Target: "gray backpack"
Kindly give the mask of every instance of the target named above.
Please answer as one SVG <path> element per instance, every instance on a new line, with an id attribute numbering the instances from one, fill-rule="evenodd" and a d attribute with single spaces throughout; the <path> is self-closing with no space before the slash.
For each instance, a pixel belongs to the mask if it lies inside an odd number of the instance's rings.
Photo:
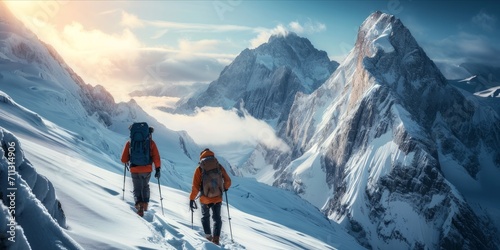
<path id="1" fill-rule="evenodd" d="M 200 163 L 200 168 L 202 172 L 202 176 L 201 191 L 203 195 L 210 198 L 215 197 L 222 196 L 223 190 L 223 181 L 221 167 L 216 158 L 212 156 L 203 159 Z"/>

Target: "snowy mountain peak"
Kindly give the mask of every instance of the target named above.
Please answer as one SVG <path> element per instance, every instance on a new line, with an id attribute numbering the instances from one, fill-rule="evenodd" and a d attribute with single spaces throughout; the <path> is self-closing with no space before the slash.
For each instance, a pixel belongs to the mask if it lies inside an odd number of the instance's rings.
<path id="1" fill-rule="evenodd" d="M 260 47 L 265 46 L 263 47 L 269 46 L 276 50 L 281 49 L 277 47 L 290 47 L 293 51 L 295 53 L 302 58 L 306 58 L 307 54 L 316 51 L 316 50 L 310 41 L 306 38 L 298 36 L 295 32 L 288 32 L 285 34 L 274 34 L 270 36 L 267 43 L 261 45 Z M 323 54 L 327 52 L 322 51 Z"/>
<path id="2" fill-rule="evenodd" d="M 303 68 L 301 73 L 299 68 L 306 65 L 301 65 L 307 63 L 316 57 L 319 59 L 324 59 L 328 57 L 325 51 L 320 51 L 315 48 L 307 38 L 300 37 L 296 34 L 292 32 L 288 32 L 285 34 L 276 34 L 271 36 L 268 41 L 252 51 L 254 55 L 257 55 L 257 61 L 271 70 L 284 65 L 289 67 L 299 74 L 304 73 L 309 73 L 308 77 L 311 77 L 313 81 L 316 80 L 323 79 L 326 75 L 314 74 L 318 72 L 306 72 L 312 70 L 308 68 Z M 307 81 L 302 83 L 308 87 L 316 88 L 313 86 L 307 86 L 312 83 Z M 332 63 L 331 67 L 334 69 L 339 64 Z M 316 59 L 311 62 L 317 63 Z"/>
<path id="3" fill-rule="evenodd" d="M 282 33 L 273 34 L 269 37 L 268 42 L 268 43 L 272 43 L 273 41 L 282 39 L 283 40 L 290 39 L 294 39 L 301 38 L 294 32 L 286 31 Z"/>
<path id="4" fill-rule="evenodd" d="M 375 12 L 366 19 L 361 26 L 358 32 L 358 35 L 356 43 L 356 48 L 361 50 L 363 55 L 370 56 L 370 57 L 374 56 L 379 49 L 380 49 L 387 53 L 394 51 L 394 48 L 389 39 L 393 32 L 393 27 L 396 23 L 397 19 L 393 16 L 379 12 Z"/>
<path id="5" fill-rule="evenodd" d="M 192 111 L 195 107 L 212 106 L 217 106 L 225 108 L 240 108 L 241 104 L 253 117 L 269 120 L 273 120 L 279 123 L 286 120 L 294 97 L 297 92 L 311 93 L 324 82 L 339 64 L 330 60 L 325 52 L 315 49 L 308 39 L 300 37 L 292 33 L 288 34 L 272 36 L 268 42 L 254 49 L 245 49 L 236 57 L 234 61 L 223 70 L 217 80 L 213 81 L 205 91 L 185 101 L 181 101 L 177 110 L 181 112 Z"/>
<path id="6" fill-rule="evenodd" d="M 384 85 L 389 87 L 401 97 L 403 101 L 414 107 L 415 98 L 425 98 L 427 92 L 437 93 L 448 83 L 437 67 L 418 44 L 410 32 L 399 19 L 393 16 L 379 12 L 375 12 L 364 21 L 359 30 L 355 47 L 346 60 L 343 73 L 338 73 L 336 78 L 349 72 L 353 74 L 352 90 L 349 102 L 349 108 L 360 101 L 361 94 L 376 85 Z M 331 81 L 333 85 L 338 81 Z"/>

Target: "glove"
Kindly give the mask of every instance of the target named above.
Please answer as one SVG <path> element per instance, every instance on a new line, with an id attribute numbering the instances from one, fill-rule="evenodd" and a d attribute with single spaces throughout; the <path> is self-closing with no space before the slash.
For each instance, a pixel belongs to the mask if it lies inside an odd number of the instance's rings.
<path id="1" fill-rule="evenodd" d="M 229 190 L 226 188 L 224 188 L 224 192 L 227 192 Z"/>
<path id="2" fill-rule="evenodd" d="M 195 201 L 194 200 L 190 200 L 190 207 L 192 212 L 194 210 L 192 209 L 197 209 L 197 205 Z"/>
<path id="3" fill-rule="evenodd" d="M 154 177 L 158 179 L 160 178 L 161 173 L 160 172 L 160 168 L 158 168 L 154 169 L 156 170 Z"/>

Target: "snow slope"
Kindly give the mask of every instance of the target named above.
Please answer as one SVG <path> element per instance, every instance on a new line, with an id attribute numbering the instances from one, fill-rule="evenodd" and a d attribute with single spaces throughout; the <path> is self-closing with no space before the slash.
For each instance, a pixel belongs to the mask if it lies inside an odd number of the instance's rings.
<path id="1" fill-rule="evenodd" d="M 123 176 L 106 170 L 118 167 L 117 161 L 102 151 L 87 150 L 91 145 L 79 142 L 73 133 L 20 106 L 4 93 L 1 93 L 0 118 L 2 145 L 14 140 L 17 147 L 15 157 L 25 157 L 24 162 L 29 162 L 41 176 L 45 176 L 52 184 L 66 216 L 66 228 L 60 228 L 44 209 L 39 201 L 29 194 L 31 190 L 26 187 L 16 193 L 19 204 L 16 209 L 19 226 L 16 235 L 18 249 L 30 249 L 22 245 L 24 236 L 34 249 L 219 249 L 204 239 L 200 223 L 200 211 L 194 214 L 194 231 L 191 227 L 191 215 L 188 209 L 188 193 L 182 190 L 161 186 L 164 209 L 164 216 L 160 207 L 159 191 L 155 182 L 151 182 L 151 208 L 142 219 L 133 212 L 133 198 L 131 192 L 131 181 L 128 175 L 125 181 L 125 200 L 122 200 Z M 328 220 L 319 210 L 290 192 L 259 183 L 251 179 L 232 177 L 234 185 L 229 192 L 231 222 L 234 242 L 231 242 L 226 206 L 223 210 L 223 225 L 222 248 L 227 249 L 362 249 L 353 237 L 349 236 L 340 226 Z M 41 226 L 47 224 L 54 229 L 46 231 L 43 240 L 28 232 L 40 232 Z M 4 179 L 8 163 L 6 158 L 2 158 L 0 176 Z M 21 174 L 16 181 L 21 183 L 28 178 Z M 5 206 L 2 204 L 3 214 L 1 222 L 5 222 Z M 9 246 L 10 242 L 2 238 L 1 244 Z M 5 182 L 2 181 L 2 192 L 6 194 Z M 195 166 L 185 166 L 193 171 Z M 4 148 L 2 154 L 9 151 Z M 18 166 L 15 171 L 21 172 Z"/>

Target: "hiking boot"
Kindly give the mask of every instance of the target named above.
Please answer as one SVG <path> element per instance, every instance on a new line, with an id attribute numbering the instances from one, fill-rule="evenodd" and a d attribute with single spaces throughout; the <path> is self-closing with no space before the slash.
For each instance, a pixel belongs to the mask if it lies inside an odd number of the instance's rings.
<path id="1" fill-rule="evenodd" d="M 136 202 L 135 207 L 137 210 L 137 214 L 142 217 L 143 217 L 144 213 L 144 202 Z M 146 205 L 147 207 L 147 202 Z"/>
<path id="2" fill-rule="evenodd" d="M 213 239 L 212 235 L 210 234 L 206 234 L 205 237 L 208 241 L 212 241 Z"/>
<path id="3" fill-rule="evenodd" d="M 136 202 L 135 204 L 135 208 L 137 211 L 140 210 L 141 206 L 141 202 Z"/>
<path id="4" fill-rule="evenodd" d="M 148 203 L 146 202 L 142 202 L 142 209 L 145 211 L 149 210 L 148 209 Z"/>
<path id="5" fill-rule="evenodd" d="M 144 211 L 142 207 L 142 205 L 139 210 L 137 212 L 138 215 L 142 217 L 144 216 Z"/>
<path id="6" fill-rule="evenodd" d="M 213 243 L 217 245 L 219 245 L 219 236 L 214 236 L 212 240 Z"/>

